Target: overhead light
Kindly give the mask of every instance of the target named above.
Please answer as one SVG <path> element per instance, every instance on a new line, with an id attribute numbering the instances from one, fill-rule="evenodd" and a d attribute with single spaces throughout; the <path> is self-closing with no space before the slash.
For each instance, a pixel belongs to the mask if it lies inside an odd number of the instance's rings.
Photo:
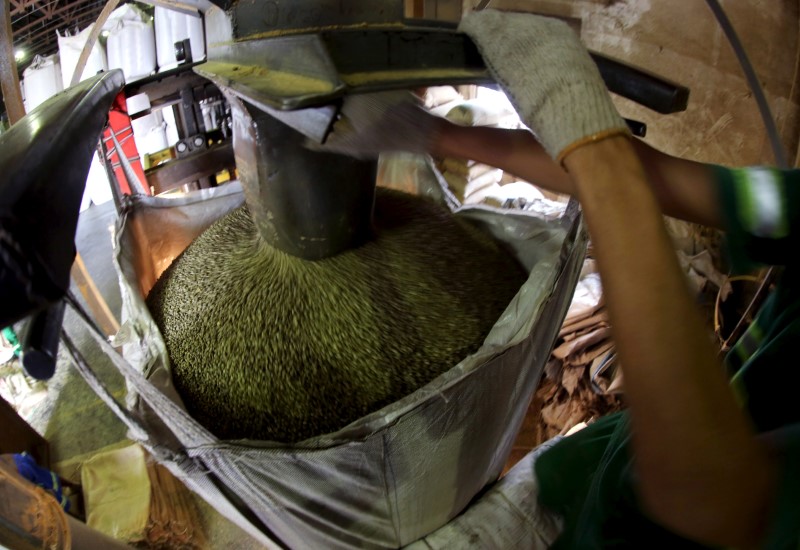
<path id="1" fill-rule="evenodd" d="M 21 49 L 17 49 L 15 52 L 15 60 L 18 62 L 22 61 L 25 57 L 25 51 Z"/>
<path id="2" fill-rule="evenodd" d="M 111 33 L 107 30 L 103 30 L 101 33 L 101 36 L 106 37 L 108 37 L 110 34 Z"/>

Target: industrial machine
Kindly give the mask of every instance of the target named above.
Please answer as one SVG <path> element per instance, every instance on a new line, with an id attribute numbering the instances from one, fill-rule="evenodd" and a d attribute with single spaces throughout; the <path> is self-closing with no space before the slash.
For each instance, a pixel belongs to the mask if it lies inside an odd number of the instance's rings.
<path id="1" fill-rule="evenodd" d="M 206 12 L 208 61 L 194 69 L 221 88 L 233 107 L 236 162 L 250 205 L 265 240 L 291 254 L 310 259 L 320 259 L 361 243 L 370 220 L 375 168 L 374 164 L 309 150 L 302 145 L 306 138 L 323 143 L 337 116 L 337 107 L 344 95 L 445 84 L 492 83 L 480 55 L 468 38 L 440 22 L 405 20 L 402 1 L 348 2 L 345 8 L 338 2 L 306 0 L 287 2 L 223 2 Z M 610 89 L 665 114 L 686 109 L 688 90 L 595 54 L 595 59 Z M 326 174 L 339 174 L 335 187 L 325 187 Z M 293 212 L 309 213 L 299 220 Z"/>
<path id="2" fill-rule="evenodd" d="M 409 544 L 454 518 L 499 473 L 555 336 L 580 268 L 586 239 L 575 203 L 555 229 L 559 236 L 550 263 L 531 261 L 530 270 L 542 269 L 534 301 L 519 304 L 535 320 L 523 335 L 509 334 L 482 356 L 400 404 L 341 433 L 290 447 L 262 442 L 221 442 L 197 425 L 146 376 L 158 372 L 158 352 L 145 350 L 146 361 L 134 367 L 116 354 L 102 336 L 96 336 L 140 398 L 145 412 L 126 409 L 104 394 L 141 443 L 214 506 L 265 544 L 284 546 L 387 547 Z M 233 151 L 245 198 L 263 238 L 275 248 L 309 261 L 326 258 L 363 243 L 370 232 L 377 164 L 309 149 L 305 141 L 326 142 L 345 95 L 441 84 L 491 84 L 491 79 L 475 46 L 452 26 L 436 22 L 405 20 L 403 4 L 395 0 L 361 0 L 344 3 L 331 0 L 244 1 L 196 4 L 205 14 L 208 60 L 192 68 L 219 88 L 232 106 Z M 112 98 L 123 84 L 114 71 L 81 84 L 32 113 L 0 139 L 0 166 L 16 175 L 3 181 L 0 196 L 0 295 L 4 305 L 0 326 L 33 314 L 45 316 L 66 292 L 80 196 L 90 157 Z M 599 68 L 610 89 L 664 114 L 685 109 L 689 90 L 595 54 Z M 159 200 L 134 198 L 123 209 L 122 229 L 135 221 L 137 203 Z M 74 345 L 68 343 L 83 375 L 104 395 Z M 46 136 L 54 128 L 71 137 L 58 149 Z M 138 339 L 145 342 L 153 328 L 143 321 Z M 40 224 L 42 204 L 48 204 L 48 226 Z M 509 217 L 508 226 L 518 230 L 527 222 Z M 63 165 L 70 169 L 56 178 L 50 167 Z M 40 163 L 39 158 L 70 159 L 69 163 Z M 483 396 L 474 388 L 492 386 L 492 397 Z M 52 201 L 52 192 L 65 199 Z"/>
<path id="3" fill-rule="evenodd" d="M 195 7 L 205 10 L 208 62 L 194 65 L 194 70 L 218 86 L 230 101 L 235 114 L 236 161 L 251 204 L 270 202 L 255 210 L 271 209 L 275 227 L 265 237 L 280 249 L 306 258 L 325 257 L 357 243 L 369 211 L 374 165 L 312 151 L 302 146 L 306 137 L 323 143 L 336 118 L 343 95 L 439 84 L 492 83 L 479 54 L 469 39 L 444 23 L 404 19 L 403 3 L 391 0 L 340 3 L 326 0 L 295 0 L 284 2 L 223 2 L 213 5 L 197 0 Z M 58 101 L 59 111 L 53 106 L 33 112 L 13 134 L 5 137 L 1 160 L 5 166 L 14 166 L 14 178 L 3 182 L 4 189 L 14 187 L 20 192 L 3 194 L 4 266 L 4 314 L 0 324 L 6 325 L 58 300 L 65 288 L 72 249 L 56 239 L 71 241 L 76 217 L 71 201 L 50 201 L 59 210 L 49 217 L 70 220 L 61 232 L 22 224 L 21 210 L 31 189 L 50 194 L 52 190 L 33 185 L 44 168 L 36 159 L 57 153 L 53 143 L 34 147 L 56 123 L 70 139 L 58 147 L 79 147 L 88 152 L 104 119 L 104 105 L 111 100 L 112 86 L 121 87 L 121 80 L 111 73 L 91 86 L 83 85 Z M 592 54 L 610 90 L 664 114 L 685 110 L 689 90 L 602 56 Z M 58 193 L 79 193 L 85 171 L 84 159 L 75 154 L 67 174 L 60 173 Z M 52 247 L 61 251 L 57 266 L 33 266 L 11 269 L 20 254 L 29 261 Z M 317 175 L 338 172 L 351 190 L 302 189 L 321 180 Z M 313 249 L 296 250 L 299 233 L 318 242 Z M 29 241 L 42 232 L 29 250 L 20 249 L 21 234 Z M 302 219 L 281 214 L 290 210 L 310 213 Z M 308 219 L 314 219 L 315 229 L 302 226 Z M 136 84 L 136 90 L 148 88 L 149 81 Z M 259 177 L 280 171 L 278 178 Z M 331 220 L 343 217 L 346 221 L 338 225 Z M 264 146 L 268 142 L 281 144 L 274 148 Z"/>

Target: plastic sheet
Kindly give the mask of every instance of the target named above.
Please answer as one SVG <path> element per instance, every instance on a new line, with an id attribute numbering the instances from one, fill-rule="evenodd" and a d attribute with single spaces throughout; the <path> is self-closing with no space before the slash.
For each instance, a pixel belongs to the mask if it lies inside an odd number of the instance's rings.
<path id="1" fill-rule="evenodd" d="M 116 344 L 124 344 L 125 361 L 112 357 L 129 382 L 130 412 L 120 415 L 133 429 L 143 428 L 148 435 L 138 439 L 176 475 L 225 515 L 268 546 L 277 541 L 288 547 L 361 548 L 391 548 L 409 544 L 442 526 L 463 511 L 477 493 L 496 480 L 502 470 L 561 323 L 581 267 L 586 241 L 576 210 L 557 222 L 547 222 L 529 215 L 479 207 L 460 209 L 456 215 L 466 216 L 503 241 L 531 274 L 477 351 L 416 392 L 337 431 L 289 446 L 267 441 L 220 441 L 187 415 L 170 384 L 168 359 L 162 339 L 144 304 L 143 298 L 174 257 L 214 220 L 244 201 L 234 183 L 175 199 L 136 196 L 127 205 L 119 222 L 115 260 L 120 274 L 124 323 Z M 417 181 L 421 192 L 447 203 L 453 203 L 428 161 L 429 170 Z M 100 337 L 96 341 L 110 350 Z"/>
<path id="2" fill-rule="evenodd" d="M 538 482 L 534 469 L 535 460 L 562 438 L 556 437 L 531 451 L 488 491 L 484 494 L 462 514 L 441 528 L 422 539 L 408 546 L 408 550 L 443 550 L 472 548 L 481 549 L 547 550 L 563 530 L 563 520 L 557 515 L 541 507 L 538 502 Z"/>
<path id="3" fill-rule="evenodd" d="M 112 200 L 112 195 L 111 186 L 105 168 L 101 162 L 97 152 L 94 152 L 86 182 L 86 186 L 82 203 L 81 209 L 88 208 L 89 203 L 98 205 Z"/>

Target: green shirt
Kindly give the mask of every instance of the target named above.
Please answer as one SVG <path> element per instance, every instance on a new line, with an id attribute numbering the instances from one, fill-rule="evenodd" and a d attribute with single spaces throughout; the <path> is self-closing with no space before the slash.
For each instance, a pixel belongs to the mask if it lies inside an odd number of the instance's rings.
<path id="1" fill-rule="evenodd" d="M 715 171 L 728 237 L 728 254 L 735 270 L 745 270 L 760 264 L 783 266 L 784 270 L 776 287 L 762 307 L 755 321 L 726 357 L 733 392 L 759 432 L 772 432 L 783 444 L 783 470 L 771 523 L 762 548 L 800 548 L 800 367 L 792 358 L 793 342 L 800 342 L 800 285 L 796 284 L 800 253 L 800 170 L 782 171 L 766 168 L 732 169 L 716 167 Z M 653 547 L 684 548 L 703 547 L 671 533 L 651 520 L 641 511 L 635 489 L 635 477 L 629 452 L 628 418 L 625 412 L 603 418 L 573 436 L 564 439 L 538 459 L 535 468 L 540 487 L 540 504 L 564 516 L 565 529 L 553 548 L 640 548 Z"/>

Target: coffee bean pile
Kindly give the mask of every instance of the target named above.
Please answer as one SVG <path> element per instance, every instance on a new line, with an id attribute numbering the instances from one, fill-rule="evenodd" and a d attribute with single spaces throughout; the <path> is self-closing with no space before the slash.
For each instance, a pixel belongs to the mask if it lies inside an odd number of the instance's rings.
<path id="1" fill-rule="evenodd" d="M 424 198 L 378 188 L 374 218 L 374 237 L 364 245 L 324 260 L 310 261 L 288 255 L 263 242 L 245 206 L 232 212 L 204 231 L 164 273 L 147 298 L 148 306 L 166 341 L 174 383 L 193 417 L 221 439 L 252 439 L 293 442 L 336 430 L 415 391 L 477 350 L 526 277 L 521 267 L 493 239 L 474 226 Z"/>

